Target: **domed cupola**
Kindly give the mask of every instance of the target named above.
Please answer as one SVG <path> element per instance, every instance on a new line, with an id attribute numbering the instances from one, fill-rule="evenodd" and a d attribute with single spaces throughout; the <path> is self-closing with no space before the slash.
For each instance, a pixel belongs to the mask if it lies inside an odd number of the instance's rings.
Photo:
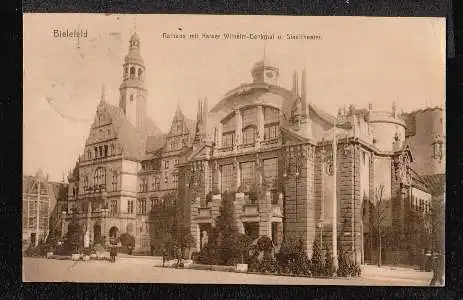
<path id="1" fill-rule="evenodd" d="M 279 74 L 279 69 L 267 59 L 264 57 L 265 58 L 255 63 L 251 71 L 251 74 L 253 78 L 253 82 L 258 83 L 258 82 L 271 84 L 276 85 Z"/>
<path id="2" fill-rule="evenodd" d="M 144 67 L 144 61 L 140 53 L 140 40 L 138 34 L 135 32 L 131 37 L 129 41 L 129 52 L 125 57 L 124 61 L 126 62 L 124 63 L 130 63 L 139 65 Z"/>

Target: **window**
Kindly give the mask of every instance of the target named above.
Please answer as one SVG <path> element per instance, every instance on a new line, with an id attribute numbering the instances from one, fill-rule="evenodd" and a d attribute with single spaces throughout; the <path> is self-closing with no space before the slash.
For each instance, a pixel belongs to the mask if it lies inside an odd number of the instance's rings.
<path id="1" fill-rule="evenodd" d="M 240 163 L 241 181 L 241 186 L 244 191 L 247 192 L 249 191 L 252 184 L 255 178 L 255 162 L 247 162 L 243 163 Z"/>
<path id="2" fill-rule="evenodd" d="M 271 183 L 277 180 L 278 174 L 278 158 L 273 158 L 271 159 L 267 159 L 263 160 L 263 164 L 264 172 L 263 171 L 264 177 L 264 181 L 268 183 Z"/>
<path id="3" fill-rule="evenodd" d="M 273 124 L 271 125 L 265 125 L 264 130 L 264 140 L 267 140 L 277 138 L 279 134 L 279 125 L 277 124 Z"/>
<path id="4" fill-rule="evenodd" d="M 230 133 L 223 134 L 222 142 L 222 146 L 225 147 L 233 147 L 234 144 L 235 134 L 234 132 Z"/>
<path id="5" fill-rule="evenodd" d="M 134 212 L 134 205 L 133 200 L 128 200 L 128 213 L 131 214 Z"/>
<path id="6" fill-rule="evenodd" d="M 252 107 L 243 111 L 242 116 L 242 126 L 245 127 L 252 124 L 256 124 L 257 118 L 257 112 L 256 107 Z"/>
<path id="7" fill-rule="evenodd" d="M 133 95 L 130 95 L 130 102 L 133 102 L 134 98 Z"/>
<path id="8" fill-rule="evenodd" d="M 151 207 L 152 209 L 156 208 L 160 206 L 160 198 L 158 197 L 155 197 L 151 198 Z"/>
<path id="9" fill-rule="evenodd" d="M 83 186 L 84 190 L 88 188 L 89 186 L 89 182 L 87 174 L 86 176 L 85 174 L 83 182 Z"/>
<path id="10" fill-rule="evenodd" d="M 111 202 L 110 211 L 112 215 L 117 214 L 117 201 L 118 200 L 115 199 L 111 200 Z"/>
<path id="11" fill-rule="evenodd" d="M 111 150 L 110 155 L 115 155 L 115 145 L 113 144 L 111 144 Z"/>
<path id="12" fill-rule="evenodd" d="M 223 192 L 227 190 L 227 188 L 230 189 L 232 188 L 233 174 L 233 165 L 231 164 L 227 164 L 229 165 L 223 165 L 220 167 L 221 175 L 221 192 Z"/>
<path id="13" fill-rule="evenodd" d="M 272 123 L 278 123 L 279 121 L 279 110 L 275 108 L 271 107 L 264 107 L 264 120 L 265 124 Z"/>
<path id="14" fill-rule="evenodd" d="M 99 157 L 98 156 L 98 148 L 96 147 L 94 147 L 95 158 Z"/>
<path id="15" fill-rule="evenodd" d="M 158 177 L 153 177 L 152 186 L 152 190 L 154 191 L 158 191 L 160 188 L 160 181 Z"/>
<path id="16" fill-rule="evenodd" d="M 142 70 L 140 67 L 138 70 L 138 80 L 141 80 L 142 78 Z"/>
<path id="17" fill-rule="evenodd" d="M 137 211 L 138 214 L 146 214 L 146 207 L 147 209 L 146 202 L 146 198 L 143 198 L 138 200 Z"/>
<path id="18" fill-rule="evenodd" d="M 173 175 L 173 184 L 176 185 L 177 185 L 178 181 L 178 176 L 177 175 Z"/>
<path id="19" fill-rule="evenodd" d="M 128 79 L 128 69 L 127 66 L 124 70 L 124 80 Z"/>
<path id="20" fill-rule="evenodd" d="M 135 77 L 135 67 L 131 67 L 130 70 L 130 79 L 134 79 Z"/>
<path id="21" fill-rule="evenodd" d="M 255 142 L 256 134 L 256 128 L 252 126 L 253 127 L 248 127 L 243 130 L 243 144 L 252 144 Z"/>
<path id="22" fill-rule="evenodd" d="M 140 185 L 140 192 L 147 192 L 148 190 L 148 185 L 147 178 L 142 178 L 142 181 Z"/>
<path id="23" fill-rule="evenodd" d="M 96 170 L 94 174 L 94 185 L 96 186 L 105 185 L 106 182 L 105 169 L 101 167 L 97 169 Z"/>
<path id="24" fill-rule="evenodd" d="M 91 150 L 88 150 L 87 153 L 87 158 L 90 159 L 91 159 Z"/>
<path id="25" fill-rule="evenodd" d="M 177 166 L 179 163 L 179 159 L 175 159 L 174 166 Z"/>
<path id="26" fill-rule="evenodd" d="M 167 169 L 169 168 L 169 160 L 165 160 L 164 163 L 164 168 Z"/>
<path id="27" fill-rule="evenodd" d="M 108 155 L 108 145 L 104 145 L 104 156 L 107 157 Z"/>
<path id="28" fill-rule="evenodd" d="M 168 176 L 166 175 L 164 180 L 165 184 L 168 184 Z"/>

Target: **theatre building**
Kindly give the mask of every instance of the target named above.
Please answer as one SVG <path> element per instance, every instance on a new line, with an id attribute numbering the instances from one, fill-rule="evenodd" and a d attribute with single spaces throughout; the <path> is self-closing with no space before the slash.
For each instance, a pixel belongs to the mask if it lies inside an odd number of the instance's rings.
<path id="1" fill-rule="evenodd" d="M 367 108 L 341 108 L 335 117 L 316 107 L 317 100 L 307 94 L 305 72 L 295 72 L 288 88 L 279 85 L 279 69 L 265 58 L 251 66 L 249 80 L 230 90 L 209 109 L 207 100 L 199 100 L 196 120 L 189 120 L 178 107 L 169 132 L 163 134 L 146 114 L 146 105 L 160 105 L 155 98 L 148 100 L 144 77 L 145 67 L 140 52 L 140 42 L 136 34 L 130 38 L 129 52 L 123 64 L 119 106 L 110 105 L 102 98 L 84 150 L 69 181 L 69 203 L 80 208 L 82 218 L 88 225 L 88 234 L 91 241 L 104 236 L 116 236 L 126 231 L 135 236 L 137 252 L 149 251 L 153 241 L 150 237 L 156 232 L 173 230 L 171 216 L 175 214 L 177 224 L 188 228 L 197 241 L 196 251 L 201 249 L 201 242 L 210 231 L 219 213 L 222 194 L 226 191 L 233 193 L 236 219 L 239 230 L 252 237 L 269 236 L 278 250 L 286 235 L 301 238 L 310 257 L 314 240 L 320 239 L 324 248 L 349 250 L 358 262 L 373 261 L 377 246 L 373 232 L 378 226 L 377 203 L 381 201 L 381 227 L 391 236 L 398 236 L 405 242 L 409 233 L 408 218 L 410 210 L 429 216 L 433 199 L 442 197 L 443 190 L 431 186 L 442 185 L 445 172 L 445 142 L 442 108 L 429 108 L 404 114 L 393 104 L 389 111 L 378 111 L 371 105 Z M 390 244 L 384 245 L 384 260 L 393 260 L 393 253 L 403 258 L 405 250 Z M 333 246 L 333 231 L 337 237 Z"/>

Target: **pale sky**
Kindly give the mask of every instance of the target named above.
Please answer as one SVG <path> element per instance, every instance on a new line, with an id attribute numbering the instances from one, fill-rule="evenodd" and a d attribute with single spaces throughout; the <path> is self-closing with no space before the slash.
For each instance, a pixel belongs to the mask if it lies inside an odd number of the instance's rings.
<path id="1" fill-rule="evenodd" d="M 306 69 L 308 101 L 334 115 L 339 107 L 350 104 L 366 108 L 370 101 L 375 109 L 390 110 L 393 101 L 406 112 L 428 106 L 445 106 L 445 18 L 306 17 L 258 16 L 152 15 L 40 14 L 25 14 L 23 21 L 24 54 L 23 143 L 23 173 L 32 175 L 41 167 L 51 180 L 60 181 L 63 173 L 73 167 L 78 156 L 82 153 L 87 135 L 100 98 L 102 84 L 106 85 L 106 100 L 117 106 L 123 59 L 128 51 L 128 41 L 135 28 L 141 40 L 141 51 L 146 67 L 145 79 L 148 92 L 148 114 L 165 133 L 168 129 L 178 102 L 187 117 L 195 119 L 198 99 L 207 97 L 211 109 L 227 91 L 242 83 L 251 82 L 251 66 L 263 57 L 265 48 L 266 57 L 280 68 L 279 85 L 290 88 L 293 70 Z M 164 33 L 256 33 L 295 34 L 300 33 L 321 35 L 321 40 L 271 40 L 264 42 L 260 40 L 168 40 L 161 37 Z M 53 38 L 53 29 L 87 29 L 88 38 Z"/>

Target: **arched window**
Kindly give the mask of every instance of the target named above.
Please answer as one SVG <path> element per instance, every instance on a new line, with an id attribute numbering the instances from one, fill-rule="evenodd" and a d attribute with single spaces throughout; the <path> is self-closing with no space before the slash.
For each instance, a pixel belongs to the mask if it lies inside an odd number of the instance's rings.
<path id="1" fill-rule="evenodd" d="M 132 96 L 134 95 L 130 95 L 130 102 L 133 102 L 134 97 Z"/>
<path id="2" fill-rule="evenodd" d="M 135 67 L 131 67 L 130 70 L 130 79 L 135 79 Z"/>
<path id="3" fill-rule="evenodd" d="M 83 184 L 83 188 L 86 189 L 88 188 L 89 184 L 88 176 L 86 174 L 84 177 Z"/>
<path id="4" fill-rule="evenodd" d="M 104 145 L 104 155 L 105 157 L 108 156 L 108 145 Z"/>
<path id="5" fill-rule="evenodd" d="M 142 80 L 142 72 L 143 72 L 141 68 L 139 68 L 138 71 L 138 80 Z"/>
<path id="6" fill-rule="evenodd" d="M 247 126 L 243 131 L 243 144 L 252 144 L 255 142 L 256 136 L 256 128 L 253 126 Z"/>
<path id="7" fill-rule="evenodd" d="M 264 107 L 264 140 L 267 140 L 277 138 L 279 134 L 279 110 L 275 108 L 271 107 Z"/>
<path id="8" fill-rule="evenodd" d="M 96 170 L 94 174 L 94 185 L 96 186 L 105 185 L 106 179 L 105 173 L 105 169 L 101 167 L 97 169 Z"/>

